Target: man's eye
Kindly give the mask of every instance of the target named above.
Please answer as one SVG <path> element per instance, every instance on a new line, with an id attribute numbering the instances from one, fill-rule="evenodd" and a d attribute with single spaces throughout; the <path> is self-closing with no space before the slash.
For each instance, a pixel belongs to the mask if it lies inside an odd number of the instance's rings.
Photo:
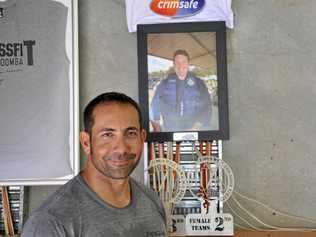
<path id="1" fill-rule="evenodd" d="M 107 133 L 102 133 L 101 136 L 106 138 L 114 136 L 113 135 L 113 133 L 109 132 L 105 132 Z"/>
<path id="2" fill-rule="evenodd" d="M 130 131 L 126 134 L 130 137 L 134 137 L 138 135 L 138 132 L 136 131 Z"/>

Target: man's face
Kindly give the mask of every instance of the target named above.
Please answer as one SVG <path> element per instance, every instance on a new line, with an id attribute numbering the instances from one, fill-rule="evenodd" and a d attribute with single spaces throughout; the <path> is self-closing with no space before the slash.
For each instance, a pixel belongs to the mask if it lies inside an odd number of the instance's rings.
<path id="1" fill-rule="evenodd" d="M 90 136 L 90 154 L 88 154 L 90 160 L 97 171 L 99 173 L 109 178 L 116 179 L 123 179 L 128 177 L 137 165 L 142 152 L 145 135 L 145 131 L 140 128 L 138 113 L 136 109 L 132 105 L 112 102 L 113 103 L 107 103 L 96 106 L 93 112 L 94 123 L 93 124 Z"/>
<path id="2" fill-rule="evenodd" d="M 186 78 L 189 68 L 189 62 L 187 57 L 183 55 L 177 55 L 174 59 L 174 65 L 175 71 L 177 75 L 180 80 L 184 80 Z"/>

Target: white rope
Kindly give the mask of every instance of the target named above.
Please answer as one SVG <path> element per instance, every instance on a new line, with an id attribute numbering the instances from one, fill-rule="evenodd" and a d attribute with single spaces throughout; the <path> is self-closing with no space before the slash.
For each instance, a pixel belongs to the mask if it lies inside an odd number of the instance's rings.
<path id="1" fill-rule="evenodd" d="M 274 209 L 263 203 L 252 198 L 246 196 L 242 194 L 237 191 L 234 191 L 234 193 L 235 193 L 241 197 L 247 200 L 255 203 L 266 208 L 267 209 L 279 215 L 285 216 L 290 218 L 305 221 L 311 223 L 316 224 L 316 220 L 311 219 L 294 215 L 293 215 L 278 211 L 279 210 Z"/>
<path id="2" fill-rule="evenodd" d="M 271 229 L 268 230 L 273 231 L 273 230 L 280 231 L 303 231 L 301 232 L 310 231 L 316 231 L 316 229 L 310 228 L 290 228 L 274 226 L 266 223 L 251 213 L 245 208 L 240 203 L 233 195 L 232 198 L 232 200 L 234 200 L 239 208 L 245 212 L 252 218 L 264 226 Z"/>
<path id="3" fill-rule="evenodd" d="M 237 213 L 230 205 L 229 202 L 226 202 L 226 203 L 228 207 L 235 216 L 236 216 L 244 222 L 249 226 L 255 230 L 259 231 L 264 230 L 253 225 L 244 218 Z M 247 229 L 246 226 L 245 229 Z"/>
<path id="4" fill-rule="evenodd" d="M 245 230 L 249 230 L 247 228 L 237 223 L 234 223 L 234 225 L 241 229 Z"/>

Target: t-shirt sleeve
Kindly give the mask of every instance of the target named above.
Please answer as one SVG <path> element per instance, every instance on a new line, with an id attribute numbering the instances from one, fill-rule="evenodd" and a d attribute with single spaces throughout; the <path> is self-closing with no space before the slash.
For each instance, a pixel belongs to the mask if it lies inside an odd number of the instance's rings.
<path id="1" fill-rule="evenodd" d="M 24 226 L 22 232 L 21 237 L 66 237 L 66 234 L 64 226 L 54 217 L 48 214 L 36 213 L 30 217 Z"/>

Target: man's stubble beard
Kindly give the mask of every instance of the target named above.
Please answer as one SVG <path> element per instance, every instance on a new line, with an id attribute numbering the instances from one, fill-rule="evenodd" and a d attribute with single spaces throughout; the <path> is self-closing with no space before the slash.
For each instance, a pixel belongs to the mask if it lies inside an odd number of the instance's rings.
<path id="1" fill-rule="evenodd" d="M 140 158 L 138 158 L 137 162 L 131 165 L 129 165 L 127 171 L 121 171 L 125 173 L 126 174 L 114 174 L 119 172 L 119 169 L 114 169 L 108 165 L 107 164 L 108 161 L 112 159 L 111 157 L 105 157 L 107 156 L 102 157 L 102 162 L 95 158 L 92 147 L 91 148 L 91 153 L 90 151 L 91 160 L 93 165 L 100 173 L 109 178 L 120 180 L 121 179 L 125 179 L 131 175 L 131 174 L 137 166 L 140 160 Z M 137 159 L 136 154 L 130 154 L 126 155 L 121 155 L 114 159 L 120 160 L 124 159 L 133 160 Z"/>

